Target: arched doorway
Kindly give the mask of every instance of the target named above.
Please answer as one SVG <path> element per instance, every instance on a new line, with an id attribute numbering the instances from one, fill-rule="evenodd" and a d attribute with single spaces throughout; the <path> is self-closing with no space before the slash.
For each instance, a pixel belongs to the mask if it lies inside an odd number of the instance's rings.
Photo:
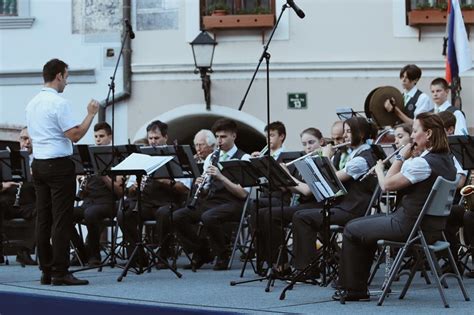
<path id="1" fill-rule="evenodd" d="M 176 140 L 181 144 L 192 144 L 195 133 L 201 129 L 210 129 L 214 122 L 218 119 L 223 117 L 232 119 L 236 121 L 238 125 L 238 133 L 236 143 L 239 148 L 249 153 L 260 150 L 264 147 L 266 142 L 263 131 L 266 124 L 262 121 L 249 114 L 225 106 L 213 105 L 211 111 L 205 110 L 204 104 L 194 104 L 181 106 L 157 116 L 147 122 L 138 130 L 133 139 L 135 141 L 143 138 L 146 134 L 146 127 L 151 121 L 160 120 L 168 124 L 168 134 L 169 144 Z"/>

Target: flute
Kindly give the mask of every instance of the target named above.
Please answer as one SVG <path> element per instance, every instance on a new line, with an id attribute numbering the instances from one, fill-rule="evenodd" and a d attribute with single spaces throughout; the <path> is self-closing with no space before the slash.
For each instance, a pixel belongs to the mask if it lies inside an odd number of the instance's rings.
<path id="1" fill-rule="evenodd" d="M 400 152 L 405 146 L 406 145 L 403 145 L 401 146 L 391 154 L 385 158 L 382 162 L 382 163 L 386 163 L 388 161 L 394 156 Z M 375 165 L 362 177 L 361 177 L 360 181 L 364 180 L 367 177 L 372 174 L 375 170 L 377 165 Z"/>
<path id="2" fill-rule="evenodd" d="M 323 151 L 321 150 L 323 149 L 319 148 L 315 150 L 300 157 L 295 159 L 292 161 L 285 163 L 286 166 L 289 166 L 293 164 L 298 161 L 302 160 L 308 157 L 310 157 L 314 155 L 319 154 Z M 351 142 L 347 142 L 333 146 L 333 149 L 337 149 L 345 146 L 350 145 Z"/>

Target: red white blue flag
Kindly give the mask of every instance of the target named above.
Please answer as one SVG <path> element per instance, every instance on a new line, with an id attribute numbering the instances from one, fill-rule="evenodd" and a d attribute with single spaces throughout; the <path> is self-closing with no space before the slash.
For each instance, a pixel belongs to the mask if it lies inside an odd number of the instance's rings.
<path id="1" fill-rule="evenodd" d="M 472 56 L 463 19 L 462 14 L 458 0 L 448 0 L 448 7 L 447 11 L 448 17 L 448 40 L 446 64 L 446 80 L 450 83 L 452 82 L 452 78 L 457 77 L 462 73 L 467 71 L 472 68 Z"/>

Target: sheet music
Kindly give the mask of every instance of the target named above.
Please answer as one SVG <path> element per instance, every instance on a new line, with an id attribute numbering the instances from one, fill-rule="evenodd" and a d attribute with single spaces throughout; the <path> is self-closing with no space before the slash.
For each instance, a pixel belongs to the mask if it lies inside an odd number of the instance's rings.
<path id="1" fill-rule="evenodd" d="M 116 166 L 111 168 L 112 171 L 118 171 L 143 170 L 149 175 L 173 159 L 173 156 L 151 156 L 144 154 L 137 153 L 133 153 Z"/>
<path id="2" fill-rule="evenodd" d="M 319 181 L 317 184 L 318 189 L 320 189 L 322 194 L 327 198 L 334 196 L 334 192 L 333 191 L 320 171 L 311 157 L 305 159 L 310 167 L 312 171 L 316 176 Z"/>

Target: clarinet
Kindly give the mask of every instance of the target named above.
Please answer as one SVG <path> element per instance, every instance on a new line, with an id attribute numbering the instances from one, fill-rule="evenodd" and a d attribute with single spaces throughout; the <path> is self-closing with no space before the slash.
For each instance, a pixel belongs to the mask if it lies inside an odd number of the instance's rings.
<path id="1" fill-rule="evenodd" d="M 212 177 L 205 172 L 204 175 L 202 182 L 198 185 L 194 195 L 191 201 L 188 205 L 188 208 L 192 209 L 196 209 L 196 205 L 200 198 L 205 185 L 207 184 L 211 185 L 212 183 Z M 216 166 L 219 160 L 220 154 L 220 148 L 218 147 L 212 154 L 210 159 L 210 163 L 212 166 Z"/>
<path id="2" fill-rule="evenodd" d="M 19 208 L 20 206 L 20 200 L 21 190 L 23 183 L 21 182 L 19 182 L 18 185 L 15 197 L 15 200 L 13 206 L 15 208 Z"/>
<path id="3" fill-rule="evenodd" d="M 86 195 L 86 187 L 88 182 L 89 176 L 90 175 L 88 175 L 80 177 L 82 178 L 82 179 L 78 190 L 76 195 L 75 200 L 78 201 L 83 200 Z"/>
<path id="4" fill-rule="evenodd" d="M 147 175 L 143 175 L 140 184 L 140 194 L 142 195 L 145 188 L 148 180 L 148 176 Z M 138 197 L 137 195 L 137 200 L 135 206 L 132 210 L 132 212 L 138 212 L 138 206 L 139 200 L 138 202 Z M 141 196 L 140 197 L 141 199 Z"/>

